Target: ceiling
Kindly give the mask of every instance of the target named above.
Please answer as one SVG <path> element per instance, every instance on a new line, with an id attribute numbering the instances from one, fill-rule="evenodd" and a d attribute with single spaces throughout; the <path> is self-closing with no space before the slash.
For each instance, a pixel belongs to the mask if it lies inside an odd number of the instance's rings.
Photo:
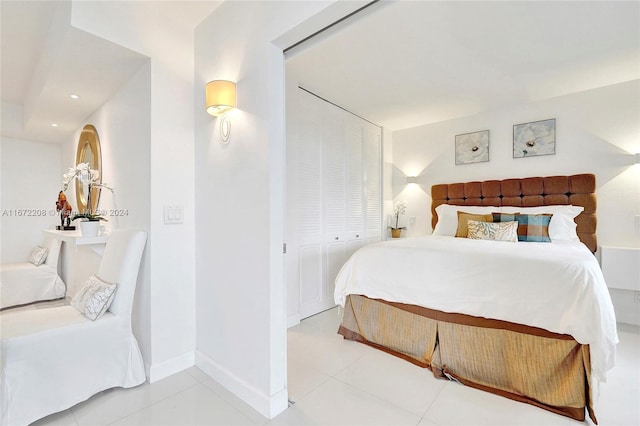
<path id="1" fill-rule="evenodd" d="M 381 1 L 287 53 L 287 74 L 306 88 L 378 124 L 391 129 L 400 129 L 475 114 L 490 109 L 523 103 L 633 80 L 640 78 L 640 1 L 496 2 Z M 1 20 L 2 136 L 47 142 L 64 142 L 81 126 L 84 120 L 111 97 L 149 58 L 70 26 L 71 1 L 17 1 L 1 0 L 0 5 Z M 169 19 L 191 28 L 195 27 L 222 2 L 216 1 L 173 0 L 141 2 L 137 6 L 153 8 L 155 19 Z M 80 95 L 78 100 L 69 99 L 71 92 Z"/>
<path id="2" fill-rule="evenodd" d="M 89 116 L 112 97 L 132 76 L 148 58 L 142 55 L 71 26 L 71 1 L 16 1 L 2 0 L 0 4 L 1 24 L 1 54 L 2 136 L 33 141 L 60 143 L 68 140 L 84 123 Z M 205 1 L 176 0 L 140 3 L 138 7 L 153 7 L 156 19 L 168 19 L 192 29 L 214 10 L 221 2 L 215 1 Z M 79 99 L 70 99 L 69 94 L 77 94 Z"/>
<path id="3" fill-rule="evenodd" d="M 309 90 L 379 125 L 396 130 L 476 114 L 486 110 L 524 103 L 615 84 L 640 78 L 640 2 L 605 1 L 601 2 L 573 1 L 564 2 L 528 1 L 517 2 L 459 1 L 381 1 L 345 22 L 287 53 L 287 75 Z"/>

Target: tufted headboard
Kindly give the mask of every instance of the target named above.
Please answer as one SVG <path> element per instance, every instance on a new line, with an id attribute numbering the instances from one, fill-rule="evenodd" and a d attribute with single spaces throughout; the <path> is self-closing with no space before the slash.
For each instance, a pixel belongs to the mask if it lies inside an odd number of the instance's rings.
<path id="1" fill-rule="evenodd" d="M 597 204 L 595 192 L 596 186 L 596 178 L 594 174 L 578 174 L 567 176 L 533 177 L 433 185 L 431 190 L 432 200 L 432 225 L 434 229 L 438 219 L 435 208 L 442 204 L 460 205 L 534 207 L 548 205 L 565 205 L 570 204 L 584 207 L 584 211 L 574 219 L 577 225 L 577 236 L 594 254 L 597 248 L 596 225 L 597 227 L 596 208 Z"/>

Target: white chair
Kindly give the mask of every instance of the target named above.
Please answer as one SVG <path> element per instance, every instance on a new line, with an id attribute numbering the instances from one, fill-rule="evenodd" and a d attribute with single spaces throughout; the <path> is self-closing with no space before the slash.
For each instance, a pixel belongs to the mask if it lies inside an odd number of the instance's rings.
<path id="1" fill-rule="evenodd" d="M 108 311 L 93 322 L 70 305 L 17 312 L 5 312 L 0 317 L 2 336 L 0 362 L 0 391 L 1 425 L 25 425 L 53 413 L 67 409 L 101 391 L 114 387 L 132 387 L 144 383 L 146 379 L 143 361 L 138 345 L 131 328 L 131 313 L 139 267 L 147 236 L 143 231 L 113 231 L 106 245 L 97 275 L 106 282 L 117 283 L 116 295 Z"/>

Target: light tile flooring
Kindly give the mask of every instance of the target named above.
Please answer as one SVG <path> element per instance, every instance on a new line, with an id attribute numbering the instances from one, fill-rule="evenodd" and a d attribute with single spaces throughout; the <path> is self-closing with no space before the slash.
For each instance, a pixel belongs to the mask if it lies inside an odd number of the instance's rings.
<path id="1" fill-rule="evenodd" d="M 295 403 L 270 422 L 194 367 L 152 384 L 145 384 L 133 389 L 114 389 L 103 392 L 70 409 L 38 421 L 35 425 L 315 425 L 575 425 L 582 424 L 540 409 L 446 381 L 435 379 L 430 372 L 387 354 L 358 343 L 343 340 L 336 332 L 339 322 L 339 309 L 333 309 L 307 319 L 288 331 L 288 373 L 289 393 Z M 595 407 L 600 426 L 640 426 L 640 328 L 621 324 L 617 365 L 609 374 L 609 382 L 600 386 L 600 396 Z"/>

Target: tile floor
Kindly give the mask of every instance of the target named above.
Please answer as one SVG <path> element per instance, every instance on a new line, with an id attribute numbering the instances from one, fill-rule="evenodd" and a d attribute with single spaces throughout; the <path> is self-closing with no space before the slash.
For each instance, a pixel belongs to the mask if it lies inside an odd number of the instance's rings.
<path id="1" fill-rule="evenodd" d="M 103 392 L 67 410 L 36 422 L 36 426 L 135 425 L 436 425 L 577 425 L 582 424 L 537 408 L 453 383 L 435 379 L 430 372 L 404 361 L 361 344 L 344 340 L 336 332 L 339 321 L 339 309 L 332 309 L 308 319 L 288 330 L 288 373 L 289 393 L 295 404 L 272 420 L 264 418 L 195 367 L 179 373 L 153 384 L 145 384 L 133 389 L 114 389 Z M 600 397 L 596 403 L 596 414 L 601 426 L 640 426 L 640 328 L 621 324 L 617 366 L 609 373 L 609 382 L 600 386 Z"/>

